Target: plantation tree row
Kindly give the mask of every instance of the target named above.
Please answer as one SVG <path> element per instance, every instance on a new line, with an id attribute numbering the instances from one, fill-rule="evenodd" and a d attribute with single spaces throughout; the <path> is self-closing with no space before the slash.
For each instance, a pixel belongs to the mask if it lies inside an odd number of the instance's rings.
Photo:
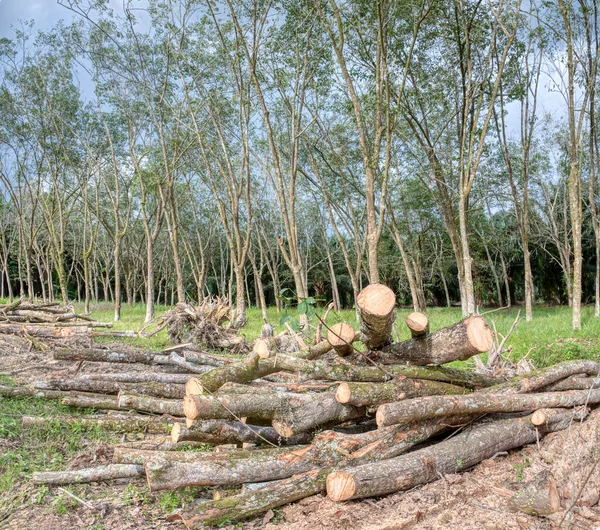
<path id="1" fill-rule="evenodd" d="M 247 305 L 265 306 L 316 297 L 347 307 L 365 283 L 380 282 L 393 286 L 405 303 L 421 311 L 428 304 L 461 304 L 464 315 L 474 313 L 478 304 L 525 302 L 527 319 L 532 319 L 534 301 L 572 305 L 574 329 L 580 328 L 580 303 L 594 301 L 600 315 L 600 229 L 597 204 L 599 155 L 595 116 L 599 42 L 596 0 L 545 2 L 496 1 L 288 0 L 185 0 L 124 2 L 123 11 L 113 12 L 102 0 L 60 0 L 66 15 L 76 21 L 41 33 L 28 23 L 0 42 L 0 175 L 2 190 L 0 243 L 1 295 L 84 301 L 111 300 L 118 320 L 122 302 L 145 301 L 150 321 L 155 305 L 198 299 L 208 293 L 228 296 L 236 304 L 239 324 L 243 324 Z"/>

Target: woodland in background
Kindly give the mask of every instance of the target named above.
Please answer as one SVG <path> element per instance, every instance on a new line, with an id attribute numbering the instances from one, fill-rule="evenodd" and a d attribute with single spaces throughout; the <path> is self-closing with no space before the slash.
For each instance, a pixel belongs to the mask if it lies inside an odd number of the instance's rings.
<path id="1" fill-rule="evenodd" d="M 39 33 L 32 22 L 15 29 L 14 38 L 0 40 L 0 178 L 2 185 L 0 216 L 0 296 L 71 300 L 114 302 L 117 321 L 122 301 L 147 303 L 146 321 L 153 319 L 153 304 L 198 300 L 208 293 L 227 296 L 236 303 L 238 324 L 244 324 L 246 307 L 301 302 L 311 298 L 349 307 L 367 283 L 385 283 L 398 294 L 398 301 L 422 312 L 429 305 L 460 304 L 465 315 L 474 313 L 478 305 L 525 303 L 527 320 L 535 316 L 534 303 L 571 305 L 574 329 L 580 329 L 580 303 L 596 302 L 596 317 L 600 314 L 600 235 L 597 172 L 599 153 L 595 117 L 599 38 L 596 0 L 521 1 L 337 0 L 172 0 L 124 1 L 122 12 L 113 12 L 104 0 L 59 0 L 68 15 L 76 14 L 76 22 Z M 562 96 L 563 106 L 548 108 L 542 95 L 552 91 Z"/>

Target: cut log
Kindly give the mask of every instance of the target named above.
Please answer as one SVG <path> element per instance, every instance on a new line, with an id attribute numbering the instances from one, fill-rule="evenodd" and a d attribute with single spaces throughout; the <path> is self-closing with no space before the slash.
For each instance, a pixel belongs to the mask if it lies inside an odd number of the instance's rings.
<path id="1" fill-rule="evenodd" d="M 227 497 L 219 500 L 193 504 L 185 507 L 182 511 L 171 516 L 170 520 L 181 520 L 189 530 L 194 530 L 207 527 L 213 527 L 235 522 L 252 517 L 271 509 L 320 493 L 324 488 L 328 469 L 322 469 L 300 474 L 284 480 L 278 481 L 270 485 L 238 495 Z"/>
<path id="2" fill-rule="evenodd" d="M 118 432 L 144 432 L 154 434 L 163 434 L 167 433 L 171 430 L 174 423 L 172 419 L 165 417 L 133 415 L 132 414 L 122 415 L 113 415 L 106 414 L 94 416 L 70 416 L 42 417 L 22 416 L 22 426 L 43 425 L 50 423 L 57 423 L 62 426 L 73 426 L 100 427 L 103 429 Z"/>
<path id="3" fill-rule="evenodd" d="M 525 483 L 521 489 L 515 494 L 509 502 L 509 509 L 512 511 L 519 511 L 529 515 L 542 516 L 549 515 L 560 510 L 561 507 L 560 498 L 554 479 L 548 470 L 544 470 L 537 475 L 532 481 Z"/>
<path id="4" fill-rule="evenodd" d="M 137 449 L 153 451 L 176 451 L 178 452 L 185 448 L 205 450 L 206 448 L 206 444 L 192 441 L 180 443 L 174 443 L 169 436 L 162 437 L 154 437 L 150 439 L 127 442 L 123 442 L 114 448 L 118 447 L 132 449 Z"/>
<path id="5" fill-rule="evenodd" d="M 56 485 L 85 483 L 127 478 L 133 478 L 143 476 L 144 472 L 143 466 L 126 464 L 113 464 L 109 465 L 73 471 L 49 472 L 33 472 L 33 482 L 36 484 L 49 484 Z"/>
<path id="6" fill-rule="evenodd" d="M 312 465 L 302 456 L 307 448 L 301 446 L 296 448 L 274 448 L 248 451 L 240 450 L 224 453 L 214 453 L 206 454 L 201 461 L 183 463 L 169 460 L 159 457 L 146 461 L 145 466 L 146 475 L 150 491 L 157 491 L 167 489 L 176 489 L 188 486 L 216 486 L 233 485 L 249 482 L 261 482 L 286 478 L 300 472 L 306 471 L 306 467 Z"/>
<path id="7" fill-rule="evenodd" d="M 351 499 L 383 495 L 407 489 L 436 480 L 442 475 L 462 471 L 469 468 L 501 451 L 507 451 L 536 441 L 537 437 L 536 429 L 527 417 L 475 424 L 457 435 L 444 441 L 398 457 L 329 474 L 327 478 L 327 495 L 334 501 L 343 501 Z M 561 430 L 567 427 L 573 421 L 574 413 L 550 411 L 548 415 L 553 415 L 552 421 L 548 423 L 548 432 Z"/>
<path id="8" fill-rule="evenodd" d="M 288 400 L 285 407 L 281 407 L 274 417 L 272 423 L 273 427 L 280 435 L 288 438 L 298 434 L 312 430 L 318 427 L 336 425 L 347 421 L 361 418 L 366 415 L 366 410 L 362 407 L 355 407 L 341 404 L 335 399 L 335 395 L 330 392 L 316 396 L 310 396 L 311 400 L 303 400 L 296 397 L 292 400 Z"/>
<path id="9" fill-rule="evenodd" d="M 533 392 L 570 376 L 578 374 L 596 375 L 600 375 L 600 363 L 586 360 L 574 360 L 572 361 L 564 361 L 551 366 L 521 375 L 503 383 L 498 384 L 483 391 L 496 394 L 503 393 L 522 393 Z"/>
<path id="10" fill-rule="evenodd" d="M 116 382 L 86 379 L 60 379 L 56 378 L 47 380 L 34 382 L 34 388 L 40 390 L 55 390 L 70 391 L 89 392 L 107 394 L 117 394 L 122 391 L 126 392 L 167 398 L 182 399 L 185 395 L 185 389 L 184 385 L 157 382 L 135 383 Z"/>
<path id="11" fill-rule="evenodd" d="M 250 392 L 245 394 L 219 395 L 210 396 L 202 395 L 188 395 L 184 398 L 183 407 L 186 418 L 193 420 L 200 419 L 233 419 L 243 417 L 249 417 L 267 419 L 271 419 L 280 408 L 284 406 L 290 394 L 267 392 Z"/>
<path id="12" fill-rule="evenodd" d="M 356 305 L 359 315 L 361 323 L 360 329 L 362 334 L 361 339 L 369 350 L 376 350 L 391 343 L 391 333 L 395 317 L 394 309 L 396 302 L 396 297 L 393 291 L 383 284 L 374 283 L 368 286 L 359 293 L 356 299 Z"/>
<path id="13" fill-rule="evenodd" d="M 111 381 L 137 383 L 146 382 L 155 382 L 175 384 L 181 384 L 185 385 L 192 376 L 188 374 L 155 373 L 149 372 L 128 372 L 124 373 L 90 374 L 85 374 L 80 376 L 81 379 L 87 379 L 105 381 Z"/>
<path id="14" fill-rule="evenodd" d="M 191 427 L 187 427 L 179 423 L 175 423 L 172 428 L 171 437 L 174 442 L 193 441 L 202 442 L 215 445 L 249 443 L 270 443 L 276 445 L 296 445 L 307 444 L 312 441 L 312 436 L 304 433 L 290 438 L 282 437 L 271 427 L 252 425 L 234 421 L 218 420 L 195 421 Z"/>
<path id="15" fill-rule="evenodd" d="M 456 396 L 430 396 L 393 403 L 383 404 L 378 408 L 376 417 L 378 426 L 407 423 L 431 418 L 458 415 L 504 412 L 534 411 L 539 408 L 572 407 L 600 403 L 600 389 L 585 391 L 571 391 L 528 394 L 493 394 L 477 392 L 470 395 Z"/>
<path id="16" fill-rule="evenodd" d="M 154 360 L 155 354 L 148 352 L 130 351 L 124 352 L 112 351 L 107 349 L 91 348 L 72 350 L 74 349 L 60 348 L 54 351 L 54 360 L 73 361 L 106 362 L 131 363 L 153 364 Z"/>
<path id="17" fill-rule="evenodd" d="M 314 345 L 292 352 L 288 352 L 289 348 L 281 348 L 279 345 L 282 337 L 273 337 L 269 338 L 259 338 L 255 340 L 253 347 L 253 352 L 257 354 L 260 358 L 265 359 L 278 355 L 281 353 L 294 357 L 311 360 L 319 357 L 331 351 L 332 347 L 327 341 L 323 341 Z"/>
<path id="18" fill-rule="evenodd" d="M 377 361 L 386 364 L 440 365 L 457 360 L 465 360 L 480 353 L 486 352 L 493 346 L 493 333 L 483 318 L 478 316 L 472 316 L 454 325 L 440 330 L 435 333 L 403 342 L 391 344 L 375 354 L 372 358 Z"/>
<path id="19" fill-rule="evenodd" d="M 492 386 L 498 381 L 470 371 L 440 367 L 402 366 L 390 366 L 383 369 L 372 366 L 356 366 L 339 363 L 327 363 L 316 360 L 312 361 L 293 357 L 281 354 L 268 359 L 261 359 L 257 354 L 252 354 L 242 362 L 214 369 L 198 377 L 201 387 L 208 393 L 214 392 L 227 382 L 245 383 L 281 371 L 293 372 L 306 380 L 350 381 L 361 382 L 384 382 L 396 377 L 406 377 L 452 383 L 471 388 Z"/>
<path id="20" fill-rule="evenodd" d="M 69 406 L 80 408 L 102 409 L 111 410 L 120 410 L 117 396 L 99 394 L 85 393 L 71 392 L 62 398 L 62 404 Z"/>
<path id="21" fill-rule="evenodd" d="M 578 374 L 566 378 L 543 388 L 543 392 L 551 392 L 569 390 L 586 390 L 600 387 L 600 377 L 587 377 L 583 374 Z"/>
<path id="22" fill-rule="evenodd" d="M 355 406 L 372 406 L 416 397 L 436 395 L 445 395 L 468 394 L 471 390 L 461 386 L 440 382 L 405 378 L 389 383 L 361 383 L 343 382 L 338 386 L 335 394 L 338 402 Z"/>
<path id="23" fill-rule="evenodd" d="M 189 529 L 200 528 L 204 525 L 214 526 L 234 522 L 324 491 L 326 477 L 334 468 L 323 467 L 279 481 L 273 482 L 261 488 L 228 498 L 229 504 L 221 501 L 195 504 L 174 515 L 172 519 L 181 519 Z M 353 465 L 397 456 L 445 429 L 440 421 L 435 420 L 408 427 L 389 427 L 357 435 L 344 435 L 339 433 L 325 432 L 320 435 L 320 454 L 327 450 L 331 451 L 330 459 L 338 465 L 346 464 Z M 321 462 L 325 461 L 321 455 Z"/>
<path id="24" fill-rule="evenodd" d="M 406 320 L 406 323 L 411 333 L 412 339 L 422 338 L 429 334 L 429 324 L 428 317 L 422 313 L 418 312 L 414 312 L 409 314 Z"/>
<path id="25" fill-rule="evenodd" d="M 355 339 L 355 331 L 348 323 L 341 322 L 330 327 L 327 332 L 327 340 L 332 347 L 339 356 L 344 357 L 352 354 L 354 349 L 352 345 Z"/>
<path id="26" fill-rule="evenodd" d="M 180 400 L 163 399 L 140 395 L 121 392 L 118 396 L 118 405 L 120 409 L 126 409 L 146 412 L 158 414 L 167 414 L 173 416 L 180 417 L 184 417 L 184 403 Z"/>
<path id="27" fill-rule="evenodd" d="M 66 393 L 58 391 L 36 389 L 29 387 L 11 387 L 0 385 L 0 397 L 10 398 L 33 397 L 49 399 L 62 399 Z"/>
<path id="28" fill-rule="evenodd" d="M 206 352 L 187 350 L 181 351 L 186 361 L 197 364 L 218 367 L 233 363 L 237 361 L 231 358 Z"/>
<path id="29" fill-rule="evenodd" d="M 167 450 L 155 450 L 121 447 L 119 446 L 114 448 L 113 457 L 114 462 L 122 464 L 130 464 L 143 465 L 148 461 L 157 458 L 165 459 L 169 461 L 188 463 L 192 463 L 203 462 L 206 458 L 208 454 L 213 454 L 206 451 L 189 451 Z M 219 452 L 220 461 L 226 465 L 226 454 Z"/>
<path id="30" fill-rule="evenodd" d="M 173 351 L 168 357 L 168 363 L 172 365 L 177 366 L 192 373 L 200 374 L 209 372 L 215 368 L 209 365 L 196 364 L 196 363 L 187 361 L 185 358 L 180 356 L 177 352 Z"/>

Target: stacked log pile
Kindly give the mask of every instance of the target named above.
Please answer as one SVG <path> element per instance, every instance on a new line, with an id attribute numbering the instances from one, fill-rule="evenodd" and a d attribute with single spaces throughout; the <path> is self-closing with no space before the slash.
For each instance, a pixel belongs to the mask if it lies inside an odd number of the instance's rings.
<path id="1" fill-rule="evenodd" d="M 124 410 L 138 411 L 127 418 L 158 432 L 167 423 L 172 437 L 153 446 L 130 444 L 115 449 L 112 465 L 85 471 L 34 474 L 35 482 L 50 484 L 145 476 L 151 492 L 190 486 L 242 487 L 240 494 L 188 506 L 173 515 L 191 529 L 244 519 L 323 491 L 334 501 L 385 495 L 439 479 L 444 474 L 460 472 L 496 454 L 536 442 L 542 435 L 567 428 L 574 421 L 583 420 L 592 406 L 600 402 L 597 376 L 600 364 L 590 361 L 568 361 L 507 380 L 492 378 L 467 370 L 443 365 L 486 352 L 492 345 L 493 334 L 483 318 L 476 315 L 431 334 L 426 316 L 415 312 L 406 319 L 412 339 L 395 343 L 391 337 L 395 316 L 395 294 L 385 286 L 373 283 L 360 293 L 356 303 L 361 322 L 359 334 L 345 322 L 327 328 L 327 339 L 291 353 L 279 352 L 273 336 L 256 343 L 253 351 L 240 361 L 210 354 L 180 355 L 174 364 L 192 374 L 155 374 L 157 378 L 138 379 L 122 374 L 35 383 L 33 390 L 75 406 L 117 410 L 118 414 L 88 421 L 101 421 L 118 429 L 125 429 Z M 526 494 L 549 511 L 556 510 L 556 493 L 544 479 L 544 488 Z M 185 442 L 229 447 L 227 451 L 187 452 L 169 450 Z M 137 356 L 129 361 L 155 364 L 157 356 Z M 111 361 L 106 355 L 89 354 L 87 361 Z M 27 417 L 25 425 L 45 420 Z M 162 414 L 152 420 L 140 413 Z"/>
<path id="2" fill-rule="evenodd" d="M 99 322 L 86 315 L 76 314 L 73 307 L 69 305 L 62 306 L 58 303 L 34 303 L 21 299 L 12 303 L 0 305 L 0 335 L 9 336 L 15 336 L 39 341 L 43 344 L 57 341 L 98 336 L 135 337 L 135 333 L 128 331 L 102 331 L 97 328 L 111 328 L 113 323 Z"/>

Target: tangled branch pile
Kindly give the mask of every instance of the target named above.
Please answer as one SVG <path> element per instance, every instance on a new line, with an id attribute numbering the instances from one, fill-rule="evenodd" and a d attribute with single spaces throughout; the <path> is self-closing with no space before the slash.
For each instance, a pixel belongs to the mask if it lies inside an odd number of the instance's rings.
<path id="1" fill-rule="evenodd" d="M 483 318 L 474 316 L 431 334 L 426 316 L 415 312 L 407 320 L 413 339 L 395 344 L 390 337 L 395 315 L 395 295 L 387 287 L 374 283 L 361 292 L 356 302 L 362 324 L 359 337 L 348 324 L 340 323 L 328 329 L 326 340 L 290 354 L 278 352 L 275 338 L 262 339 L 241 362 L 200 352 L 175 353 L 175 364 L 195 371 L 198 375 L 175 374 L 117 375 L 37 383 L 35 390 L 74 406 L 162 414 L 166 416 L 128 415 L 125 426 L 121 416 L 108 415 L 95 420 L 121 430 L 140 421 L 154 429 L 168 424 L 172 438 L 151 446 L 116 446 L 112 465 L 74 472 L 34 473 L 36 483 L 68 483 L 145 476 L 152 492 L 189 486 L 242 487 L 240 494 L 187 506 L 172 516 L 191 528 L 234 522 L 324 491 L 335 502 L 399 492 L 466 469 L 501 452 L 533 443 L 545 434 L 565 429 L 575 420 L 584 420 L 590 407 L 600 402 L 599 380 L 589 376 L 600 373 L 600 363 L 589 361 L 568 361 L 506 380 L 441 365 L 487 351 L 493 344 L 492 332 Z M 547 514 L 557 510 L 556 491 L 550 476 L 510 499 L 512 506 L 527 513 Z M 208 453 L 171 451 L 181 443 L 236 444 L 227 451 Z M 355 347 L 359 339 L 368 348 L 364 354 Z M 158 362 L 156 355 L 135 362 Z"/>
<path id="2" fill-rule="evenodd" d="M 238 335 L 238 331 L 233 327 L 235 312 L 225 297 L 206 297 L 199 305 L 195 307 L 185 303 L 178 303 L 175 307 L 164 314 L 159 321 L 156 329 L 161 330 L 166 328 L 170 342 L 177 344 L 191 342 L 210 349 L 226 349 L 242 353 L 244 349 L 244 338 Z"/>

